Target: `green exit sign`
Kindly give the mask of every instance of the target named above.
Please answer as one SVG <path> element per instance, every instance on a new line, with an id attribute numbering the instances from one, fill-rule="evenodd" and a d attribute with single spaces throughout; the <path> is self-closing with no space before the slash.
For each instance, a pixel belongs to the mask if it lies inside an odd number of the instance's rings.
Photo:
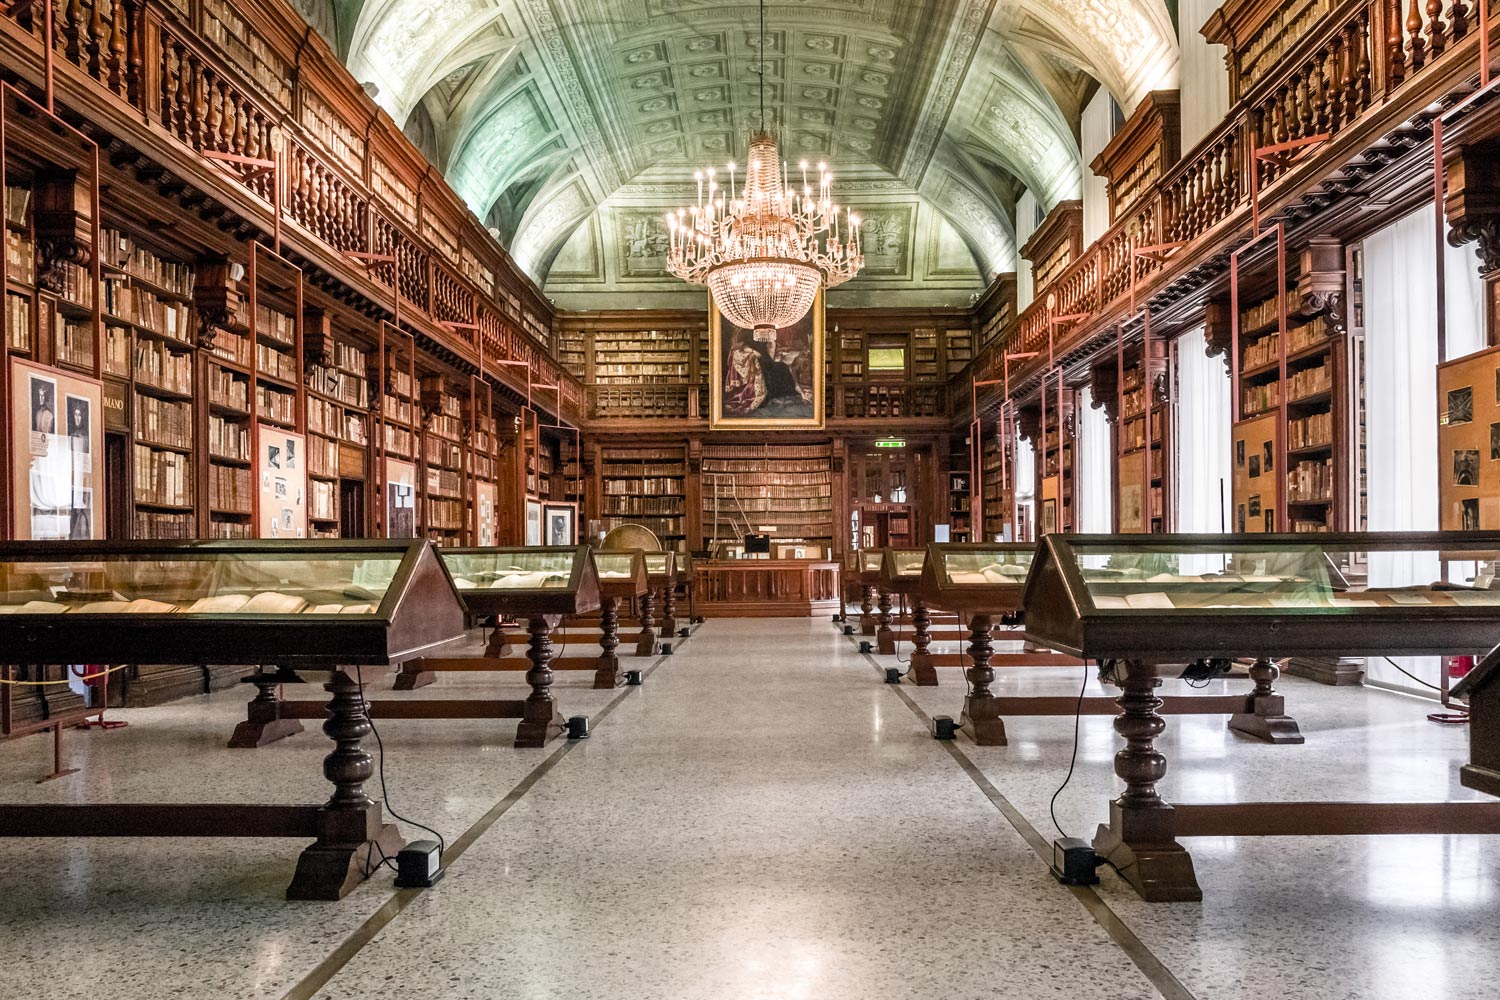
<path id="1" fill-rule="evenodd" d="M 879 448 L 905 448 L 906 442 L 902 439 L 888 438 L 875 441 L 875 446 Z"/>

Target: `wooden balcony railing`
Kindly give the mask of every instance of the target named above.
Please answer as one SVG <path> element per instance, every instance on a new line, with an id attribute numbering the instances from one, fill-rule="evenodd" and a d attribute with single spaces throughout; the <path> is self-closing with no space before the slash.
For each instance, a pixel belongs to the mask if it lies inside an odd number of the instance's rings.
<path id="1" fill-rule="evenodd" d="M 99 87 L 101 103 L 134 108 L 150 136 L 121 135 L 143 148 L 168 140 L 189 150 L 278 163 L 274 172 L 217 158 L 212 166 L 260 200 L 263 217 L 253 220 L 271 230 L 276 205 L 300 252 L 333 274 L 366 274 L 350 265 L 350 253 L 392 255 L 397 267 L 371 266 L 367 276 L 400 293 L 403 317 L 478 367 L 482 358 L 524 360 L 532 366 L 531 383 L 560 385 L 565 417 L 576 422 L 582 415 L 585 394 L 580 381 L 560 367 L 548 352 L 554 313 L 549 303 L 392 122 L 367 96 L 333 53 L 284 0 L 40 0 L 0 5 L 0 56 L 24 55 L 39 62 L 50 10 L 56 78 L 78 74 L 76 91 Z M 489 365 L 486 371 L 524 393 L 525 372 Z M 88 118 L 94 109 L 83 105 L 72 110 Z"/>
<path id="2" fill-rule="evenodd" d="M 1135 248 L 1202 240 L 1218 231 L 1226 237 L 1239 225 L 1249 237 L 1250 165 L 1255 149 L 1325 135 L 1330 139 L 1300 156 L 1257 160 L 1261 205 L 1275 205 L 1280 183 L 1308 162 L 1327 170 L 1359 150 L 1338 148 L 1337 139 L 1381 113 L 1394 97 L 1421 96 L 1422 82 L 1471 64 L 1478 73 L 1476 5 L 1462 0 L 1309 0 L 1277 21 L 1277 10 L 1250 0 L 1228 0 L 1223 17 L 1254 23 L 1242 38 L 1231 60 L 1231 88 L 1238 98 L 1225 120 L 1138 197 L 1129 211 L 1046 286 L 1036 288 L 1034 300 L 986 347 L 969 370 L 974 381 L 1000 378 L 1006 354 L 1037 352 L 1037 358 L 1010 365 L 1011 386 L 1030 382 L 1048 364 L 1049 346 L 1057 357 L 1120 317 L 1129 308 L 1132 279 L 1137 288 L 1166 272 L 1184 273 L 1216 239 L 1185 248 L 1165 264 L 1159 256 L 1136 255 Z M 1288 35 L 1283 40 L 1266 35 L 1278 23 Z M 1051 322 L 1058 316 L 1084 317 L 1064 325 Z"/>

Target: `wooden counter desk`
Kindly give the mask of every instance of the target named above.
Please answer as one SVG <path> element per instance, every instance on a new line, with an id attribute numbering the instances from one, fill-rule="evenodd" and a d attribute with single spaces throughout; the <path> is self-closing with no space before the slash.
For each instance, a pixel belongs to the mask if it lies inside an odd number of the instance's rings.
<path id="1" fill-rule="evenodd" d="M 283 837 L 315 839 L 300 855 L 288 899 L 339 900 L 376 868 L 381 855 L 394 857 L 405 841 L 363 790 L 374 764 L 360 743 L 371 730 L 356 667 L 397 663 L 462 638 L 465 612 L 451 578 L 428 541 L 335 540 L 272 541 L 8 542 L 0 550 L 0 656 L 54 663 L 278 664 L 276 673 L 300 681 L 297 671 L 327 673 L 326 700 L 306 701 L 335 749 L 323 759 L 323 773 L 335 791 L 323 804 L 177 803 L 0 804 L 0 837 Z M 283 736 L 302 729 L 296 718 L 268 715 L 267 727 Z"/>
<path id="2" fill-rule="evenodd" d="M 841 566 L 837 561 L 800 559 L 736 559 L 700 561 L 695 564 L 699 606 L 707 613 L 725 617 L 809 617 L 830 615 L 839 609 L 842 599 L 840 584 Z"/>
<path id="3" fill-rule="evenodd" d="M 1039 642 L 1109 664 L 1109 677 L 1120 687 L 1114 728 L 1126 744 L 1114 758 L 1114 772 L 1124 784 L 1093 844 L 1148 901 L 1195 901 L 1202 898 L 1191 858 L 1177 837 L 1500 833 L 1500 801 L 1409 802 L 1315 802 L 1167 803 L 1157 790 L 1168 763 L 1156 740 L 1166 727 L 1164 700 L 1155 693 L 1168 669 L 1198 657 L 1248 657 L 1256 659 L 1251 710 L 1277 714 L 1274 659 L 1302 656 L 1432 656 L 1474 654 L 1492 648 L 1500 631 L 1500 589 L 1490 589 L 1500 562 L 1500 534 L 1496 532 L 1320 533 L 1269 535 L 1046 535 L 1026 584 L 1027 634 Z M 1500 785 L 1484 779 L 1500 757 L 1500 726 L 1484 704 L 1471 734 L 1472 766 L 1462 771 L 1464 784 L 1493 795 Z M 1306 876 L 1327 880 L 1338 876 L 1322 870 Z"/>

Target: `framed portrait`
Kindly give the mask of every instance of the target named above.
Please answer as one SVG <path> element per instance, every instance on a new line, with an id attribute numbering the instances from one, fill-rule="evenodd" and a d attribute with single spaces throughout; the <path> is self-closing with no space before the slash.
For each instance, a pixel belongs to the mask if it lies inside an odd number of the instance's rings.
<path id="1" fill-rule="evenodd" d="M 525 520 L 524 545 L 529 546 L 542 546 L 543 530 L 542 526 L 543 514 L 543 504 L 538 500 L 528 497 L 525 502 Z"/>
<path id="2" fill-rule="evenodd" d="M 415 479 L 416 481 L 416 466 L 409 462 L 388 458 L 385 463 L 386 507 L 386 538 L 412 538 L 417 536 Z"/>
<path id="3" fill-rule="evenodd" d="M 1052 499 L 1043 500 L 1042 514 L 1042 534 L 1056 533 L 1057 528 L 1057 502 Z"/>
<path id="4" fill-rule="evenodd" d="M 257 527 L 260 538 L 307 538 L 308 516 L 306 499 L 307 489 L 307 473 L 304 460 L 305 440 L 302 436 L 271 425 L 259 424 L 256 429 L 259 481 Z"/>
<path id="5" fill-rule="evenodd" d="M 723 316 L 709 294 L 710 426 L 714 429 L 823 428 L 825 418 L 824 333 L 824 292 L 820 289 L 808 314 L 796 324 L 776 330 L 771 340 L 757 339 L 753 331 L 736 326 Z"/>
<path id="6" fill-rule="evenodd" d="M 544 544 L 550 546 L 571 546 L 577 544 L 576 533 L 577 510 L 575 505 L 570 503 L 544 504 L 543 516 Z"/>
<path id="7" fill-rule="evenodd" d="M 103 539 L 104 525 L 102 383 L 12 358 L 10 374 L 11 400 L 11 446 L 13 454 L 14 537 L 19 540 Z"/>

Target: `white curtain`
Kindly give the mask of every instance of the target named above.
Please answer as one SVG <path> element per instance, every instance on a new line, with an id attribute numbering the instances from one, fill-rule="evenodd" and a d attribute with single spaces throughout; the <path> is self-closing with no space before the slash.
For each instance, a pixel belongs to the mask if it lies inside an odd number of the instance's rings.
<path id="1" fill-rule="evenodd" d="M 1017 201 L 1015 222 L 1016 240 L 1017 310 L 1023 310 L 1032 302 L 1034 295 L 1031 263 L 1019 255 L 1019 251 L 1035 232 L 1037 206 L 1034 194 L 1028 189 L 1023 192 Z"/>
<path id="2" fill-rule="evenodd" d="M 1368 526 L 1373 531 L 1435 530 L 1439 527 L 1436 366 L 1438 358 L 1435 328 L 1437 298 L 1434 207 L 1429 204 L 1368 237 L 1364 242 Z M 1458 358 L 1482 348 L 1484 342 L 1482 302 L 1483 286 L 1473 249 L 1445 247 L 1445 291 L 1448 358 Z M 1440 570 L 1436 554 L 1371 553 L 1370 583 L 1379 586 L 1425 584 L 1437 579 Z M 1369 680 L 1411 690 L 1423 690 L 1380 657 L 1366 662 Z M 1439 681 L 1439 660 L 1430 658 L 1400 658 L 1401 666 L 1431 684 Z"/>
<path id="3" fill-rule="evenodd" d="M 1080 132 L 1083 216 L 1082 227 L 1084 245 L 1089 246 L 1109 228 L 1108 190 L 1105 178 L 1093 174 L 1090 164 L 1109 142 L 1114 133 L 1114 119 L 1113 102 L 1107 89 L 1101 86 L 1082 113 Z"/>
<path id="4" fill-rule="evenodd" d="M 1113 476 L 1114 458 L 1108 421 L 1103 409 L 1094 409 L 1090 388 L 1084 386 L 1079 397 L 1079 474 L 1075 502 L 1078 506 L 1078 531 L 1086 533 L 1113 533 Z"/>
<path id="5" fill-rule="evenodd" d="M 1022 527 L 1034 525 L 1035 491 L 1035 455 L 1032 443 L 1019 437 L 1016 444 L 1016 454 L 1015 479 L 1020 523 L 1016 528 L 1017 539 L 1023 535 L 1028 539 L 1035 539 L 1035 531 L 1028 527 L 1024 531 Z"/>
<path id="6" fill-rule="evenodd" d="M 1203 327 L 1184 333 L 1177 341 L 1177 408 L 1174 419 L 1177 466 L 1175 478 L 1174 531 L 1217 533 L 1232 529 L 1227 520 L 1231 471 L 1231 385 L 1222 358 L 1207 356 Z"/>
<path id="7" fill-rule="evenodd" d="M 1180 112 L 1181 148 L 1185 154 L 1224 118 L 1228 110 L 1228 77 L 1223 46 L 1209 44 L 1200 32 L 1200 28 L 1221 4 L 1223 0 L 1179 0 L 1180 82 L 1181 103 Z"/>

